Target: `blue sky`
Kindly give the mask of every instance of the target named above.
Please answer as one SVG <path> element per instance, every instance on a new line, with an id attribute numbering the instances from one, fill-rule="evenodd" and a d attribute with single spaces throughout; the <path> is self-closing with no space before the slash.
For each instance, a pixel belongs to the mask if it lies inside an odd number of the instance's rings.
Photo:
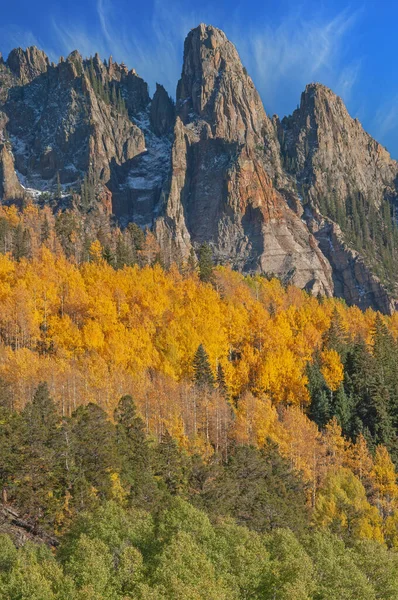
<path id="1" fill-rule="evenodd" d="M 387 147 L 394 157 L 398 159 L 398 81 L 396 27 L 398 20 L 398 0 L 358 0 L 348 3 L 341 0 L 245 0 L 218 0 L 214 2 L 187 0 L 71 0 L 60 2 L 52 0 L 15 0 L 11 2 L 0 1 L 1 14 L 0 35 L 0 49 L 5 57 L 13 47 L 35 45 L 44 49 L 53 61 L 77 48 L 86 57 L 98 51 L 103 58 L 112 54 L 115 59 L 135 68 L 154 90 L 156 81 L 162 83 L 173 97 L 181 69 L 184 38 L 191 28 L 202 22 L 222 28 L 235 44 L 262 97 L 267 113 L 282 116 L 291 113 L 297 105 L 306 83 L 317 81 L 329 86 L 344 99 L 352 116 L 359 118 L 366 130 Z"/>

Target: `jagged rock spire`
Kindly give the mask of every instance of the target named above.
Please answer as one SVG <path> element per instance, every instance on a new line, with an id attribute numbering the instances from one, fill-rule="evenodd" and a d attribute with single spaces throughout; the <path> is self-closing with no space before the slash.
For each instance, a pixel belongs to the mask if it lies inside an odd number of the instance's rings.
<path id="1" fill-rule="evenodd" d="M 163 86 L 157 83 L 156 86 L 156 91 L 152 99 L 150 115 L 151 123 L 156 135 L 160 136 L 169 134 L 173 128 L 175 120 L 175 109 L 174 104 Z"/>
<path id="2" fill-rule="evenodd" d="M 47 71 L 49 64 L 49 59 L 45 53 L 34 46 L 32 46 L 24 50 L 21 48 L 17 48 L 11 51 L 8 57 L 6 64 L 14 75 L 24 84 L 28 83 L 41 74 Z"/>
<path id="3" fill-rule="evenodd" d="M 184 46 L 184 59 L 181 78 L 177 88 L 177 108 L 181 117 L 186 120 L 191 112 L 209 122 L 214 135 L 230 140 L 245 141 L 248 135 L 260 137 L 264 134 L 266 117 L 260 97 L 241 62 L 239 55 L 235 47 L 221 30 L 202 23 L 188 34 Z"/>

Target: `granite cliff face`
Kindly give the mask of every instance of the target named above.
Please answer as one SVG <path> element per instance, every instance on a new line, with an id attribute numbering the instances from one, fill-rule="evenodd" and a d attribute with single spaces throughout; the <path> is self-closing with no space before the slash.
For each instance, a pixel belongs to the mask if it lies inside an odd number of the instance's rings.
<path id="1" fill-rule="evenodd" d="M 41 190 L 52 183 L 57 176 L 62 184 L 74 183 L 88 172 L 104 183 L 110 178 L 112 163 L 121 164 L 144 150 L 145 142 L 143 134 L 127 115 L 109 102 L 104 101 L 99 92 L 99 85 L 103 91 L 105 83 L 120 87 L 120 81 L 113 81 L 109 75 L 110 70 L 116 70 L 112 64 L 107 70 L 99 60 L 91 61 L 88 67 L 77 52 L 72 53 L 67 59 L 54 66 L 32 50 L 27 50 L 26 55 L 36 57 L 36 61 L 27 62 L 23 53 L 15 51 L 12 60 L 14 74 L 22 73 L 23 77 L 20 81 L 24 83 L 27 73 L 38 73 L 25 84 L 13 87 L 9 92 L 3 108 L 7 121 L 7 131 L 12 145 L 16 169 L 30 188 Z M 90 81 L 91 71 L 96 74 L 98 82 L 96 90 Z M 131 73 L 122 73 L 121 79 L 129 80 Z"/>
<path id="2" fill-rule="evenodd" d="M 215 260 L 243 271 L 273 274 L 317 294 L 338 295 L 365 308 L 370 305 L 390 313 L 394 308 L 394 280 L 390 277 L 389 291 L 374 272 L 376 256 L 358 250 L 358 239 L 353 241 L 349 226 L 358 197 L 363 211 L 379 216 L 396 203 L 398 166 L 383 148 L 364 131 L 358 121 L 350 118 L 342 101 L 323 85 L 310 84 L 303 93 L 299 109 L 283 120 L 267 117 L 260 98 L 233 44 L 216 28 L 202 24 L 190 32 L 185 40 L 183 67 L 174 102 L 159 83 L 151 100 L 146 82 L 124 65 L 98 58 L 84 59 L 76 51 L 55 65 L 38 48 L 12 50 L 6 62 L 0 56 L 0 200 L 11 201 L 28 196 L 43 198 L 42 193 L 61 186 L 63 197 L 80 194 L 84 180 L 94 201 L 116 217 L 122 226 L 131 221 L 155 231 L 166 261 L 183 260 L 204 241 L 211 245 Z"/>
<path id="3" fill-rule="evenodd" d="M 235 48 L 222 32 L 214 28 L 203 25 L 190 32 L 185 42 L 183 70 L 177 89 L 177 119 L 174 134 L 170 186 L 165 195 L 165 214 L 157 220 L 156 229 L 163 245 L 172 238 L 182 256 L 187 256 L 191 246 L 209 242 L 218 261 L 231 264 L 237 269 L 278 274 L 288 281 L 317 292 L 332 294 L 331 270 L 301 218 L 289 206 L 285 198 L 273 187 L 272 178 L 282 172 L 279 145 L 272 122 L 266 116 L 261 101 L 252 81 L 243 67 Z"/>

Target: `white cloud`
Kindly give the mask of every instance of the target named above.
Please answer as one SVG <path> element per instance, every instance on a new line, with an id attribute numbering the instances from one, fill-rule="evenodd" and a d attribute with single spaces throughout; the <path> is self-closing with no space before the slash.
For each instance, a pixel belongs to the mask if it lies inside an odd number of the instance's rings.
<path id="1" fill-rule="evenodd" d="M 382 102 L 370 123 L 370 130 L 377 140 L 382 141 L 387 147 L 392 149 L 395 156 L 397 155 L 396 146 L 396 141 L 398 129 L 398 95 L 396 94 L 386 101 Z"/>

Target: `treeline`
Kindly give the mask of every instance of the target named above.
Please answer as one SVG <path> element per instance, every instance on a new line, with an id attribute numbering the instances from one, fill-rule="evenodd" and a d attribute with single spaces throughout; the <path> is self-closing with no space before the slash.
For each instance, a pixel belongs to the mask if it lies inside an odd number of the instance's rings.
<path id="1" fill-rule="evenodd" d="M 378 444 L 385 444 L 396 462 L 398 458 L 397 434 L 398 426 L 398 349 L 397 340 L 379 315 L 376 316 L 371 332 L 371 343 L 367 344 L 365 338 L 359 335 L 352 339 L 348 337 L 336 309 L 332 316 L 330 327 L 324 336 L 322 347 L 335 354 L 343 368 L 340 376 L 332 386 L 326 384 L 321 365 L 321 355 L 317 349 L 312 360 L 307 369 L 311 401 L 309 414 L 319 426 L 323 426 L 335 415 L 346 437 L 354 439 L 362 432 L 372 449 Z"/>
<path id="2" fill-rule="evenodd" d="M 329 196 L 321 197 L 320 207 L 321 213 L 339 224 L 349 245 L 362 254 L 371 266 L 373 270 L 391 290 L 395 290 L 396 280 L 396 274 L 395 267 L 397 259 L 398 237 L 398 229 L 396 223 L 396 207 L 387 199 L 383 200 L 380 207 L 375 207 L 373 203 L 368 201 L 363 194 L 359 192 L 346 199 L 345 204 L 340 201 L 336 192 L 331 191 Z M 334 186 L 330 185 L 332 191 Z"/>
<path id="3" fill-rule="evenodd" d="M 84 68 L 85 71 L 96 96 L 107 104 L 115 108 L 120 114 L 127 115 L 128 113 L 124 99 L 121 94 L 120 87 L 118 86 L 116 81 L 108 81 L 107 79 L 103 80 L 101 76 L 95 68 L 94 62 L 91 57 L 89 60 L 85 61 Z"/>
<path id="4" fill-rule="evenodd" d="M 104 260 L 114 268 L 120 269 L 126 266 L 151 266 L 158 264 L 169 267 L 174 264 L 182 271 L 187 272 L 200 271 L 202 281 L 210 281 L 213 268 L 212 252 L 206 242 L 192 252 L 185 263 L 177 251 L 162 251 L 153 233 L 148 229 L 144 231 L 134 223 L 130 223 L 122 230 L 114 225 L 98 199 L 99 188 L 93 175 L 86 174 L 77 191 L 71 193 L 73 207 L 69 209 L 53 212 L 49 204 L 60 201 L 62 193 L 58 175 L 57 190 L 52 194 L 47 192 L 42 194 L 39 200 L 43 206 L 34 205 L 29 199 L 20 210 L 16 205 L 0 205 L 0 253 L 10 255 L 17 260 L 37 258 L 44 246 L 59 256 L 64 256 L 76 264 Z"/>
<path id="5" fill-rule="evenodd" d="M 146 422 L 138 415 L 135 403 L 129 395 L 123 396 L 110 416 L 95 403 L 82 404 L 69 417 L 64 414 L 50 396 L 47 383 L 41 383 L 22 411 L 14 411 L 11 386 L 2 380 L 0 390 L 0 481 L 3 497 L 31 520 L 61 533 L 78 512 L 94 508 L 103 500 L 119 499 L 150 508 L 162 501 L 158 486 L 172 494 L 180 494 L 208 512 L 221 517 L 232 517 L 242 524 L 260 531 L 286 526 L 300 532 L 315 523 L 346 539 L 370 539 L 398 548 L 398 488 L 396 471 L 386 446 L 379 443 L 372 452 L 362 434 L 358 434 L 354 443 L 345 438 L 336 418 L 332 418 L 321 430 L 296 406 L 275 408 L 268 398 L 247 393 L 234 400 L 229 397 L 221 369 L 216 383 L 213 377 L 207 354 L 200 345 L 193 359 L 193 382 L 178 399 L 169 394 L 166 404 L 154 397 L 157 408 L 155 421 Z M 174 419 L 166 416 L 167 403 L 172 407 Z M 141 404 L 141 415 L 148 408 Z M 163 391 L 156 385 L 159 396 Z"/>
<path id="6" fill-rule="evenodd" d="M 245 403 L 247 415 L 261 411 L 260 400 L 275 406 L 300 406 L 322 429 L 334 416 L 347 439 L 353 442 L 362 434 L 373 452 L 377 445 L 386 445 L 393 459 L 397 461 L 398 377 L 397 316 L 383 317 L 370 310 L 364 313 L 335 299 L 317 299 L 296 288 L 260 276 L 245 277 L 226 268 L 213 268 L 209 248 L 203 247 L 179 269 L 174 265 L 167 272 L 157 260 L 148 235 L 130 228 L 129 235 L 135 235 L 137 252 L 135 266 L 114 268 L 104 256 L 104 247 L 98 239 L 89 245 L 89 261 L 78 264 L 65 253 L 57 240 L 51 237 L 35 248 L 31 259 L 0 255 L 0 375 L 12 391 L 12 406 L 19 410 L 31 399 L 38 384 L 47 380 L 53 396 L 64 415 L 70 416 L 81 403 L 95 402 L 112 415 L 116 399 L 125 393 L 133 394 L 149 430 L 159 437 L 166 428 L 188 445 L 201 441 L 203 448 L 221 443 Z M 209 392 L 201 396 L 192 385 L 195 354 L 201 346 L 208 357 Z M 32 207 L 32 226 L 40 227 Z M 14 209 L 1 208 L 10 219 Z"/>
<path id="7" fill-rule="evenodd" d="M 145 232 L 132 222 L 122 231 L 112 225 L 108 216 L 98 208 L 96 183 L 93 178 L 87 175 L 84 179 L 79 190 L 79 195 L 72 194 L 80 209 L 73 208 L 58 212 L 55 216 L 49 206 L 39 207 L 28 201 L 21 211 L 14 205 L 0 207 L 0 253 L 12 255 L 16 260 L 35 258 L 43 246 L 48 248 L 57 255 L 64 255 L 71 261 L 79 264 L 102 258 L 115 268 L 121 268 L 125 266 L 153 264 L 163 260 L 159 246 L 151 232 Z M 50 201 L 51 195 L 43 196 L 43 201 Z M 60 198 L 60 191 L 55 196 Z"/>
<path id="8" fill-rule="evenodd" d="M 145 433 L 145 424 L 138 415 L 132 397 L 124 396 L 118 404 L 111 421 L 97 404 L 82 406 L 69 418 L 62 418 L 45 385 L 41 384 L 21 414 L 7 409 L 7 393 L 3 386 L 1 397 L 0 474 L 8 501 L 19 507 L 34 526 L 35 520 L 59 537 L 60 544 L 55 554 L 42 545 L 26 544 L 18 550 L 7 535 L 0 536 L 0 597 L 8 600 L 103 599 L 249 599 L 392 599 L 398 596 L 398 555 L 385 545 L 395 547 L 397 535 L 383 539 L 381 512 L 367 502 L 364 486 L 351 470 L 335 466 L 331 471 L 312 510 L 308 507 L 306 486 L 289 460 L 282 457 L 276 445 L 268 440 L 259 448 L 249 445 L 232 445 L 228 457 L 215 454 L 209 461 L 183 450 L 166 431 L 159 442 Z M 385 481 L 381 472 L 385 465 L 375 462 L 375 481 Z M 198 377 L 197 385 L 202 386 L 204 378 Z"/>

